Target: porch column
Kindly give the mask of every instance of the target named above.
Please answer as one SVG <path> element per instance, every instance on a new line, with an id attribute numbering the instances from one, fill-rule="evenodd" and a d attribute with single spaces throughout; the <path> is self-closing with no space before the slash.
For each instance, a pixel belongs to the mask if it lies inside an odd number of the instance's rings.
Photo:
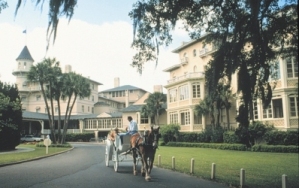
<path id="1" fill-rule="evenodd" d="M 202 129 L 205 130 L 206 128 L 206 122 L 205 115 L 202 115 Z"/>
<path id="2" fill-rule="evenodd" d="M 79 125 L 80 133 L 82 133 L 84 128 L 84 121 L 83 120 L 79 120 Z"/>
<path id="3" fill-rule="evenodd" d="M 282 103 L 283 111 L 284 125 L 285 129 L 291 128 L 290 127 L 290 120 L 289 122 L 290 113 L 289 108 L 290 110 L 289 105 L 289 101 L 288 97 L 286 93 L 283 93 L 282 96 Z"/>
<path id="4" fill-rule="evenodd" d="M 29 125 L 29 134 L 33 133 L 32 132 L 32 125 L 30 120 Z"/>
<path id="5" fill-rule="evenodd" d="M 44 134 L 44 121 L 40 120 L 39 122 L 41 125 L 41 134 Z"/>
<path id="6" fill-rule="evenodd" d="M 190 114 L 190 132 L 193 132 L 194 128 L 194 113 L 193 109 L 190 108 L 189 110 Z"/>
<path id="7" fill-rule="evenodd" d="M 98 131 L 94 131 L 95 135 L 95 140 L 98 141 Z"/>

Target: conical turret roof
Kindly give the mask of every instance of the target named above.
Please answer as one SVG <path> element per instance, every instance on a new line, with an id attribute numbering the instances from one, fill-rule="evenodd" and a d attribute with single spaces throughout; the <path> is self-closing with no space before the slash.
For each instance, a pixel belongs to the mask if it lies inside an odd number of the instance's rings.
<path id="1" fill-rule="evenodd" d="M 24 46 L 24 47 L 20 54 L 16 60 L 18 60 L 22 59 L 34 61 L 34 60 L 31 55 L 27 47 L 28 46 Z"/>

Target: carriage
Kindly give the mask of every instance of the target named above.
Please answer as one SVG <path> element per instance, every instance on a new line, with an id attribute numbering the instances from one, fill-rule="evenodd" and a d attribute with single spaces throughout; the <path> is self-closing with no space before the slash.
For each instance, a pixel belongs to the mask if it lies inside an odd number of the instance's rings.
<path id="1" fill-rule="evenodd" d="M 112 141 L 108 139 L 106 141 L 105 161 L 105 163 L 107 167 L 109 166 L 109 162 L 112 161 L 114 164 L 114 168 L 115 172 L 118 172 L 119 162 L 120 162 L 127 158 L 127 154 L 131 153 L 130 148 L 130 139 L 131 135 L 124 135 L 123 138 L 123 144 L 121 144 L 121 140 L 119 135 L 115 136 L 115 141 Z"/>

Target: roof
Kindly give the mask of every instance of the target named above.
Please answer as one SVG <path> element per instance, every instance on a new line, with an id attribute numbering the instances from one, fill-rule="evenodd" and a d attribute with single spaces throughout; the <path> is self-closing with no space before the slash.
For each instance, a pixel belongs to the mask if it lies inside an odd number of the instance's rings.
<path id="1" fill-rule="evenodd" d="M 125 85 L 121 86 L 110 89 L 102 91 L 99 93 L 104 92 L 119 91 L 132 90 L 141 90 L 145 91 L 146 90 L 130 85 Z"/>
<path id="2" fill-rule="evenodd" d="M 34 60 L 31 55 L 27 47 L 28 46 L 24 46 L 24 47 L 20 54 L 17 58 L 16 60 L 20 60 L 21 59 L 34 61 Z"/>
<path id="3" fill-rule="evenodd" d="M 23 111 L 23 119 L 32 120 L 48 120 L 48 115 L 45 113 L 40 113 L 25 111 Z M 79 115 L 72 115 L 70 116 L 70 120 L 88 119 L 93 118 L 98 118 L 101 114 L 83 114 Z M 111 118 L 115 118 L 122 117 L 122 112 L 115 112 L 109 113 L 111 112 L 105 112 L 105 114 L 108 114 Z M 58 116 L 56 114 L 54 118 L 56 120 L 58 120 Z M 61 120 L 64 120 L 64 115 L 62 115 L 61 118 Z"/>
<path id="4" fill-rule="evenodd" d="M 93 105 L 96 105 L 107 106 L 111 106 L 109 104 L 101 101 L 102 102 L 98 102 Z"/>
<path id="5" fill-rule="evenodd" d="M 128 106 L 128 107 L 121 110 L 123 112 L 140 112 L 142 108 L 142 106 L 145 106 L 143 105 L 132 105 Z"/>
<path id="6" fill-rule="evenodd" d="M 90 81 L 99 85 L 104 85 L 101 83 L 96 81 L 89 78 L 90 77 L 85 77 L 86 79 Z"/>
<path id="7" fill-rule="evenodd" d="M 100 98 L 111 101 L 119 103 L 124 103 L 113 99 L 100 96 L 97 97 Z M 98 95 L 100 95 L 99 93 Z M 96 102 L 96 104 L 97 104 L 97 103 Z"/>
<path id="8" fill-rule="evenodd" d="M 181 67 L 181 64 L 176 64 L 174 65 L 169 67 L 163 70 L 165 72 L 169 72 L 173 70 L 177 69 Z"/>
<path id="9" fill-rule="evenodd" d="M 183 49 L 201 40 L 206 37 L 206 36 L 210 34 L 211 33 L 205 33 L 207 34 L 203 34 L 200 38 L 193 40 L 189 42 L 183 42 L 183 44 L 179 47 L 173 50 L 172 52 L 174 53 L 178 53 Z"/>

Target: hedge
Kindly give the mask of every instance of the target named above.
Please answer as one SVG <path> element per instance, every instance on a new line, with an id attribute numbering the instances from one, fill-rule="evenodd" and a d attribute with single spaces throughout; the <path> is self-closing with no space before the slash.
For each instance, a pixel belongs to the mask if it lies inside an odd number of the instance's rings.
<path id="1" fill-rule="evenodd" d="M 178 142 L 169 142 L 165 145 L 167 146 L 176 147 L 191 147 L 208 148 L 216 149 L 229 150 L 234 150 L 243 151 L 247 151 L 247 147 L 245 145 L 241 144 L 230 144 L 212 143 L 196 143 Z"/>
<path id="2" fill-rule="evenodd" d="M 58 147 L 67 148 L 71 148 L 72 146 L 68 143 L 64 144 L 52 144 L 49 146 L 47 147 Z M 44 147 L 46 146 L 42 143 L 44 142 L 40 142 L 36 144 L 36 147 Z"/>
<path id="3" fill-rule="evenodd" d="M 251 151 L 258 152 L 271 152 L 288 153 L 298 153 L 298 148 L 299 150 L 298 146 L 292 146 L 276 145 L 255 145 L 251 147 Z"/>
<path id="4" fill-rule="evenodd" d="M 240 143 L 240 139 L 239 139 L 238 135 L 236 135 L 234 131 L 227 131 L 223 133 L 223 142 L 225 143 L 229 143 L 231 144 L 236 143 Z"/>
<path id="5" fill-rule="evenodd" d="M 69 142 L 79 142 L 77 141 L 89 142 L 90 139 L 95 137 L 95 134 L 93 133 L 70 133 L 66 135 L 66 141 Z"/>
<path id="6" fill-rule="evenodd" d="M 276 131 L 270 131 L 266 132 L 263 138 L 268 145 L 297 145 L 298 147 L 298 142 L 299 136 L 298 132 L 294 131 L 280 131 L 274 130 Z"/>

